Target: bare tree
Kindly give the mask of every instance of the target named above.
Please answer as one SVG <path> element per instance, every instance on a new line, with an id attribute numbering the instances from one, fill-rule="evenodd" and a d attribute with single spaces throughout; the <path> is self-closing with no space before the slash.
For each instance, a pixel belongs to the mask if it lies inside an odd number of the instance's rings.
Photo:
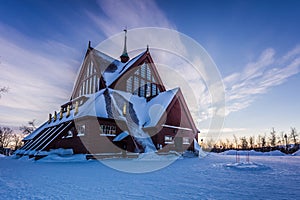
<path id="1" fill-rule="evenodd" d="M 0 90 L 0 99 L 2 95 L 2 94 L 7 93 L 9 89 L 8 87 L 1 87 Z"/>
<path id="2" fill-rule="evenodd" d="M 238 147 L 238 140 L 235 134 L 234 133 L 233 137 L 235 145 L 236 150 Z"/>
<path id="3" fill-rule="evenodd" d="M 295 145 L 297 145 L 297 139 L 298 135 L 296 129 L 297 128 L 292 128 L 291 126 L 291 130 L 290 137 Z"/>
<path id="4" fill-rule="evenodd" d="M 241 139 L 240 137 L 241 145 L 242 149 L 247 149 L 248 147 L 248 142 L 246 138 L 247 137 L 242 137 Z"/>
<path id="5" fill-rule="evenodd" d="M 261 135 L 258 135 L 257 140 L 258 147 L 261 147 L 261 137 L 262 139 Z"/>
<path id="6" fill-rule="evenodd" d="M 214 141 L 212 138 L 209 138 L 209 140 L 208 138 L 204 144 L 204 147 L 208 149 L 214 148 L 213 147 L 215 142 Z"/>
<path id="7" fill-rule="evenodd" d="M 227 143 L 221 140 L 220 143 L 220 148 L 224 148 L 223 149 L 227 148 L 226 144 Z"/>
<path id="8" fill-rule="evenodd" d="M 261 137 L 261 146 L 263 149 L 266 145 L 266 135 L 265 135 Z"/>
<path id="9" fill-rule="evenodd" d="M 33 132 L 36 128 L 35 123 L 35 119 L 31 120 L 33 121 L 28 121 L 28 125 L 24 125 L 19 128 L 25 136 L 26 135 L 27 135 Z"/>
<path id="10" fill-rule="evenodd" d="M 18 133 L 20 134 L 16 133 L 12 133 L 10 137 L 11 141 L 12 146 L 13 144 L 14 150 L 15 150 L 21 147 L 22 145 L 22 140 L 24 136 L 25 135 Z"/>
<path id="11" fill-rule="evenodd" d="M 233 148 L 233 145 L 231 141 L 230 143 L 230 141 L 227 137 L 226 140 L 226 144 L 227 148 L 231 148 L 229 149 Z"/>
<path id="12" fill-rule="evenodd" d="M 254 143 L 254 136 L 250 136 L 249 139 L 250 148 L 253 149 Z"/>
<path id="13" fill-rule="evenodd" d="M 270 136 L 269 141 L 270 139 L 270 145 L 273 147 L 275 147 L 276 143 L 276 133 L 273 127 L 271 133 L 270 131 Z"/>
<path id="14" fill-rule="evenodd" d="M 0 127 L 0 147 L 5 148 L 6 146 L 7 148 L 11 140 L 11 136 L 12 132 L 13 132 L 11 128 L 7 127 Z"/>
<path id="15" fill-rule="evenodd" d="M 282 131 L 280 134 L 280 143 L 283 147 L 285 144 L 285 133 Z"/>

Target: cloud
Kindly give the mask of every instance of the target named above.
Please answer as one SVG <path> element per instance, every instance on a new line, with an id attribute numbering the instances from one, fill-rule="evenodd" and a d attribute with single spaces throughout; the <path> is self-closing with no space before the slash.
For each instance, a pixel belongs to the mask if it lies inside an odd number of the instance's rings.
<path id="1" fill-rule="evenodd" d="M 8 125 L 14 125 L 24 123 L 32 119 L 38 119 L 38 123 L 47 118 L 47 113 L 59 109 L 59 105 L 64 102 L 69 98 L 75 76 L 74 65 L 79 66 L 80 63 L 74 60 L 56 56 L 58 52 L 62 51 L 74 52 L 72 48 L 55 41 L 38 41 L 27 37 L 21 34 L 17 31 L 6 25 L 0 24 L 0 30 L 5 31 L 0 33 L 0 42 L 1 46 L 0 51 L 0 68 L 1 72 L 0 79 L 0 86 L 7 86 L 10 88 L 9 92 L 2 97 L 0 103 L 2 113 L 0 117 L 1 124 Z M 49 50 L 47 53 L 38 48 Z M 9 38 L 5 33 L 9 32 Z M 21 41 L 26 41 L 25 43 Z"/>
<path id="2" fill-rule="evenodd" d="M 143 27 L 154 27 L 175 28 L 174 24 L 171 24 L 161 9 L 156 5 L 155 1 L 149 0 L 150 1 L 128 0 L 121 0 L 123 1 L 115 0 L 99 0 L 98 4 L 104 14 L 104 16 L 93 13 L 89 11 L 86 11 L 87 14 L 94 23 L 98 25 L 105 35 L 108 37 L 120 32 L 123 28 L 128 27 L 128 29 Z"/>
<path id="3" fill-rule="evenodd" d="M 263 51 L 260 56 L 256 62 L 252 62 L 246 65 L 243 71 L 238 73 L 234 73 L 224 78 L 224 82 L 226 89 L 226 112 L 227 116 L 229 113 L 241 110 L 251 105 L 257 96 L 268 92 L 270 88 L 274 87 L 283 83 L 288 80 L 288 78 L 300 72 L 300 47 L 296 45 L 296 47 L 282 56 L 276 57 L 276 53 L 275 50 L 270 48 Z"/>

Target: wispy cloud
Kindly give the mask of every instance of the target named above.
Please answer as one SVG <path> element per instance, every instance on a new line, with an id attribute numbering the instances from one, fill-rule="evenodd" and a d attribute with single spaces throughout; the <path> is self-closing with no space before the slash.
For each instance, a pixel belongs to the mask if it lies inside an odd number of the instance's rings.
<path id="1" fill-rule="evenodd" d="M 29 120 L 34 119 L 38 119 L 38 123 L 47 118 L 47 113 L 58 109 L 60 104 L 68 99 L 74 81 L 75 73 L 73 68 L 74 64 L 80 66 L 77 61 L 57 56 L 58 51 L 67 51 L 72 52 L 72 48 L 55 41 L 37 41 L 23 35 L 17 31 L 6 25 L 0 24 L 0 29 L 7 32 L 1 32 L 0 37 L 0 42 L 1 46 L 0 51 L 0 68 L 1 72 L 0 79 L 0 85 L 8 86 L 10 89 L 8 93 L 3 96 L 0 102 L 0 107 L 2 112 L 0 118 L 0 123 L 8 125 L 17 125 L 21 123 L 25 123 Z M 49 50 L 47 53 L 39 50 L 40 45 L 45 50 Z M 10 36 L 5 35 L 9 30 Z M 30 43 L 30 45 L 26 44 L 23 41 Z"/>
<path id="2" fill-rule="evenodd" d="M 103 17 L 89 11 L 86 12 L 87 14 L 94 23 L 96 23 L 106 36 L 109 37 L 121 31 L 121 28 L 125 28 L 126 25 L 129 29 L 143 27 L 156 27 L 175 28 L 175 25 L 171 23 L 166 17 L 163 11 L 159 8 L 155 2 L 151 0 L 147 1 L 131 0 L 125 0 L 121 1 L 115 0 L 99 0 L 98 4 L 105 16 Z"/>
<path id="3" fill-rule="evenodd" d="M 232 112 L 238 111 L 247 107 L 255 100 L 258 95 L 264 94 L 268 92 L 270 88 L 281 84 L 288 80 L 288 78 L 300 72 L 300 46 L 296 46 L 296 47 L 282 56 L 276 56 L 275 50 L 270 48 L 263 51 L 257 61 L 247 64 L 244 68 L 242 72 L 235 73 L 228 76 L 224 78 L 224 82 L 226 89 L 226 113 L 228 114 Z"/>

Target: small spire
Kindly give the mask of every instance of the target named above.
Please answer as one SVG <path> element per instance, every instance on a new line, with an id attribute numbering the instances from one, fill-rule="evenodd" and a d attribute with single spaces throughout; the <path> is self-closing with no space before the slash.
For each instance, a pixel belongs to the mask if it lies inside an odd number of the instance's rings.
<path id="1" fill-rule="evenodd" d="M 79 104 L 77 100 L 75 104 L 75 109 L 74 114 L 75 116 L 78 112 L 78 110 Z"/>
<path id="2" fill-rule="evenodd" d="M 48 123 L 51 123 L 52 118 L 52 114 L 50 112 L 49 115 Z"/>
<path id="3" fill-rule="evenodd" d="M 67 106 L 67 111 L 66 115 L 67 119 L 70 115 L 70 105 Z"/>
<path id="4" fill-rule="evenodd" d="M 57 118 L 57 112 L 55 110 L 54 113 L 53 119 L 55 119 L 53 121 L 55 122 Z"/>
<path id="5" fill-rule="evenodd" d="M 63 108 L 61 108 L 60 111 L 60 115 L 59 119 L 60 121 L 63 117 Z"/>
<path id="6" fill-rule="evenodd" d="M 129 57 L 127 51 L 127 28 L 124 29 L 125 34 L 124 43 L 124 47 L 122 55 L 120 57 L 122 63 L 126 63 L 129 59 Z"/>
<path id="7" fill-rule="evenodd" d="M 126 115 L 127 110 L 126 101 L 123 106 L 123 115 Z"/>

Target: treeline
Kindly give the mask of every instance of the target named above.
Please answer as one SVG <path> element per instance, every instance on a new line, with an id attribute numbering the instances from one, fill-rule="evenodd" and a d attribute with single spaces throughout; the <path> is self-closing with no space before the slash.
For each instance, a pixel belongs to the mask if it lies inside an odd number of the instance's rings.
<path id="1" fill-rule="evenodd" d="M 35 120 L 33 120 L 28 122 L 28 125 L 21 125 L 23 126 L 19 127 L 19 131 L 16 131 L 9 127 L 4 127 L 6 126 L 1 127 L 0 125 L 0 153 L 3 154 L 9 154 L 10 152 L 19 148 L 23 145 L 23 142 L 22 141 L 24 137 L 32 132 L 36 129 L 35 122 Z"/>
<path id="2" fill-rule="evenodd" d="M 213 141 L 203 142 L 203 148 L 215 152 L 222 152 L 228 150 L 253 150 L 257 151 L 266 152 L 275 150 L 279 150 L 284 153 L 291 154 L 299 150 L 299 136 L 297 132 L 296 128 L 291 127 L 289 134 L 284 132 L 277 133 L 273 127 L 269 134 L 260 134 L 256 136 L 247 136 L 249 137 L 244 136 L 238 138 L 234 133 L 233 140 L 226 139 L 217 141 L 216 143 L 212 144 Z"/>

